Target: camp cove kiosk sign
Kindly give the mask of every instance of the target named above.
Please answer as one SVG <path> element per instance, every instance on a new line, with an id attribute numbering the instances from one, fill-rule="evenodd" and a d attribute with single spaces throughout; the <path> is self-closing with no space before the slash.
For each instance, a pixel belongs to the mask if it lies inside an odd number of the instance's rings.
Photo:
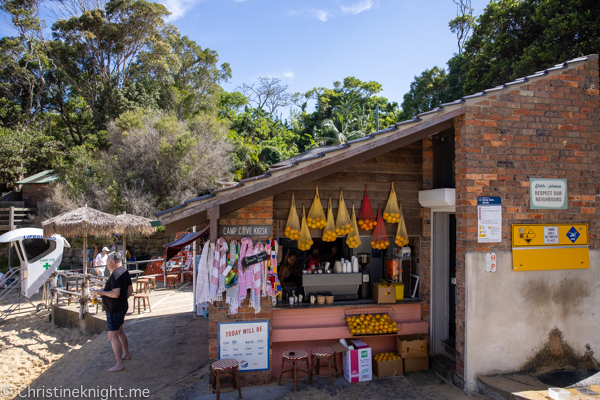
<path id="1" fill-rule="evenodd" d="M 530 209 L 567 209 L 567 179 L 552 179 L 530 178 Z"/>

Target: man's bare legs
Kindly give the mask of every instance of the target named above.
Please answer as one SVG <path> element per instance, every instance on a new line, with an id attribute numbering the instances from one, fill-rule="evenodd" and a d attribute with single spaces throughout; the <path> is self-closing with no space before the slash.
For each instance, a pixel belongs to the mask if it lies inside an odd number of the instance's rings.
<path id="1" fill-rule="evenodd" d="M 118 338 L 120 342 L 122 349 L 122 360 L 130 360 L 131 358 L 128 347 L 128 340 L 126 335 L 123 330 L 123 324 L 122 324 L 117 332 L 118 332 Z"/>
<path id="2" fill-rule="evenodd" d="M 111 368 L 106 371 L 108 372 L 113 372 L 122 371 L 124 368 L 122 354 L 123 354 L 123 350 L 119 336 L 119 331 L 122 331 L 122 324 L 120 329 L 116 331 L 108 331 L 108 337 L 111 343 L 112 347 L 115 357 L 116 361 L 116 365 Z"/>

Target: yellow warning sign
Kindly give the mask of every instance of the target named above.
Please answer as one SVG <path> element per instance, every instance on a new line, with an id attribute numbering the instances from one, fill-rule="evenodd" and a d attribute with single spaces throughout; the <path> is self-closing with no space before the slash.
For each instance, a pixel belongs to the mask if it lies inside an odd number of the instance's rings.
<path id="1" fill-rule="evenodd" d="M 512 243 L 513 247 L 530 246 L 569 246 L 588 245 L 588 224 L 533 224 L 529 225 L 521 224 L 512 225 Z"/>
<path id="2" fill-rule="evenodd" d="M 534 224 L 528 225 L 520 224 L 512 226 L 512 240 L 513 270 L 523 271 L 530 270 L 571 269 L 589 268 L 588 224 L 548 224 L 540 225 Z"/>

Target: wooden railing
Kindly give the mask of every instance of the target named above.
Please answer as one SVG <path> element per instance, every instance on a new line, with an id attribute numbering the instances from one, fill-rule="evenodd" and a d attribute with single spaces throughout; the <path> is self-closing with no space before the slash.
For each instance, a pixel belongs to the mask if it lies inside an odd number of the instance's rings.
<path id="1" fill-rule="evenodd" d="M 28 219 L 28 215 L 37 212 L 37 208 L 17 207 L 11 206 L 7 208 L 0 208 L 0 232 L 7 231 L 22 227 L 30 226 Z"/>

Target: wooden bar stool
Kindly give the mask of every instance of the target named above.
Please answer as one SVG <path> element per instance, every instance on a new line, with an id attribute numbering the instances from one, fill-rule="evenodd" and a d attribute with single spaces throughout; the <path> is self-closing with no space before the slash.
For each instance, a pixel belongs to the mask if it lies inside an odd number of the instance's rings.
<path id="1" fill-rule="evenodd" d="M 336 363 L 336 353 L 331 347 L 327 346 L 323 346 L 315 348 L 311 352 L 311 365 L 309 377 L 309 383 L 312 384 L 313 382 L 313 376 L 322 377 L 329 377 L 330 382 L 330 386 L 333 386 L 333 370 L 335 370 L 336 378 L 339 375 Z M 328 374 L 320 375 L 320 360 L 327 360 L 328 362 L 327 369 L 328 367 Z"/>
<path id="2" fill-rule="evenodd" d="M 151 290 L 156 290 L 156 277 L 152 276 L 153 277 L 147 277 L 145 276 L 141 278 L 147 280 L 148 280 L 151 287 Z"/>
<path id="3" fill-rule="evenodd" d="M 282 379 L 294 381 L 294 391 L 298 391 L 298 384 L 299 380 L 303 380 L 310 377 L 310 372 L 308 358 L 308 352 L 301 350 L 290 350 L 283 353 L 282 358 L 281 372 L 279 379 L 279 386 L 281 386 Z M 298 362 L 306 362 L 306 370 L 298 370 Z M 286 362 L 292 363 L 292 369 L 284 370 L 284 366 Z M 292 378 L 283 377 L 283 374 L 287 372 L 292 372 Z M 298 377 L 298 372 L 302 372 L 307 374 L 307 376 L 300 379 Z"/>
<path id="4" fill-rule="evenodd" d="M 150 302 L 148 294 L 143 293 L 139 293 L 134 295 L 133 311 L 135 311 L 136 304 L 137 304 L 138 310 L 138 316 L 141 312 L 140 309 L 143 302 L 144 312 L 146 309 L 146 301 L 148 302 L 147 306 L 151 313 L 151 309 Z"/>
<path id="5" fill-rule="evenodd" d="M 167 288 L 170 289 L 176 287 L 174 288 L 179 288 L 180 283 L 179 276 L 180 275 L 170 274 L 172 275 L 167 275 Z"/>
<path id="6" fill-rule="evenodd" d="M 136 282 L 136 292 L 140 294 L 143 290 L 144 293 L 150 292 L 150 282 L 148 279 L 142 278 L 138 278 Z"/>
<path id="7" fill-rule="evenodd" d="M 238 389 L 239 398 L 242 398 L 241 389 L 239 382 L 239 378 L 238 374 L 239 370 L 239 364 L 237 360 L 231 359 L 224 359 L 213 362 L 211 366 L 212 373 L 214 374 L 214 380 L 212 390 L 216 395 L 217 400 L 220 400 L 221 386 L 220 378 L 222 373 L 231 373 L 234 379 L 234 389 Z"/>

